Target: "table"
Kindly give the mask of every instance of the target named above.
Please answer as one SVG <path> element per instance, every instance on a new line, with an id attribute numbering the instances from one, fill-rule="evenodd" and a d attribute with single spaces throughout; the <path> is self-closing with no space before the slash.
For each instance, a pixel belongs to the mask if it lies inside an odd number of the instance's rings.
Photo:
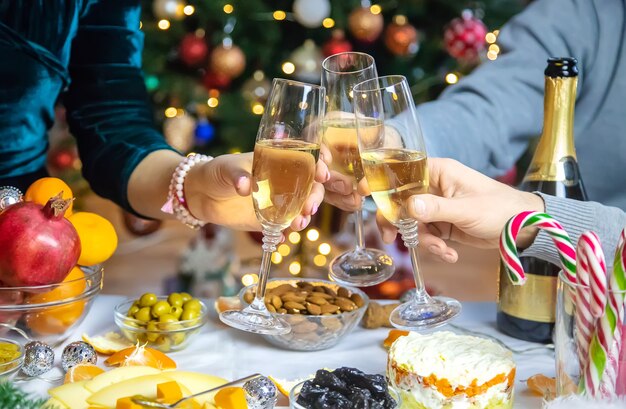
<path id="1" fill-rule="evenodd" d="M 181 369 L 213 374 L 228 379 L 235 379 L 256 372 L 288 380 L 302 378 L 321 368 L 336 368 L 342 366 L 356 367 L 368 373 L 385 373 L 387 351 L 381 346 L 388 333 L 388 329 L 368 330 L 359 327 L 332 349 L 314 352 L 298 352 L 281 350 L 268 344 L 257 335 L 231 329 L 218 322 L 215 316 L 195 338 L 188 348 L 170 355 Z M 524 382 L 529 376 L 539 373 L 554 377 L 554 352 L 547 348 L 508 337 L 497 332 L 495 328 L 496 307 L 494 303 L 464 303 L 461 315 L 454 323 L 453 331 L 468 330 L 496 337 L 515 350 L 533 349 L 514 356 L 517 366 L 515 408 L 526 409 L 541 408 L 541 398 L 530 394 Z M 96 300 L 88 316 L 68 342 L 79 339 L 80 334 L 98 335 L 115 330 L 112 312 L 115 305 L 125 298 L 119 296 L 101 295 Z M 40 381 L 32 381 L 21 385 L 24 389 L 45 396 L 50 384 Z M 57 359 L 62 353 L 58 350 Z M 284 400 L 278 404 L 287 404 Z"/>

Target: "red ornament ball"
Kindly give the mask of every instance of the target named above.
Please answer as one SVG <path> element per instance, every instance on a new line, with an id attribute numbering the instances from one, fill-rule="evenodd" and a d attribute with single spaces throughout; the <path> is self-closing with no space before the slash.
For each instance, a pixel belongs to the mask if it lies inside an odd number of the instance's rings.
<path id="1" fill-rule="evenodd" d="M 376 14 L 372 13 L 369 7 L 360 7 L 351 12 L 348 17 L 348 27 L 352 35 L 359 41 L 370 43 L 375 41 L 379 37 L 383 30 L 384 26 L 384 22 L 382 14 Z"/>
<path id="2" fill-rule="evenodd" d="M 393 22 L 387 26 L 384 39 L 386 47 L 395 55 L 400 56 L 408 56 L 415 55 L 419 49 L 418 36 L 418 32 L 412 25 L 408 23 L 406 17 L 401 15 L 399 15 L 394 17 Z"/>
<path id="3" fill-rule="evenodd" d="M 228 47 L 222 46 L 217 47 L 211 52 L 210 61 L 210 70 L 216 73 L 221 74 L 230 78 L 235 78 L 242 74 L 245 68 L 246 62 L 246 58 L 244 53 L 238 46 L 234 45 Z"/>
<path id="4" fill-rule="evenodd" d="M 50 153 L 49 159 L 49 163 L 54 169 L 64 171 L 73 168 L 77 160 L 78 156 L 76 151 L 72 149 L 63 148 L 54 151 Z"/>
<path id="5" fill-rule="evenodd" d="M 469 11 L 465 11 L 460 18 L 456 18 L 449 23 L 444 32 L 444 41 L 447 52 L 453 57 L 463 62 L 470 63 L 478 62 L 480 53 L 485 49 L 485 37 L 487 33 L 487 28 L 483 22 L 477 18 Z"/>
<path id="6" fill-rule="evenodd" d="M 193 34 L 188 34 L 183 37 L 179 47 L 179 57 L 182 62 L 189 66 L 197 66 L 205 60 L 208 54 L 208 47 L 204 39 Z"/>
<path id="7" fill-rule="evenodd" d="M 223 90 L 228 88 L 231 82 L 230 77 L 213 71 L 208 71 L 203 77 L 202 81 L 204 86 L 208 90 L 214 89 Z"/>
<path id="8" fill-rule="evenodd" d="M 326 57 L 336 54 L 352 51 L 352 45 L 349 41 L 345 39 L 345 34 L 343 30 L 339 29 L 335 29 L 332 33 L 331 39 L 324 44 L 322 48 L 323 55 Z"/>

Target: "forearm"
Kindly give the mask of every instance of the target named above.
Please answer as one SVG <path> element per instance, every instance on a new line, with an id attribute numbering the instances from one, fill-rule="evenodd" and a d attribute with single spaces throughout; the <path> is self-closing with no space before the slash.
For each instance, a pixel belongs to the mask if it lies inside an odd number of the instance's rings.
<path id="1" fill-rule="evenodd" d="M 129 203 L 133 210 L 139 214 L 149 217 L 162 219 L 168 215 L 160 210 L 167 199 L 168 195 L 170 180 L 175 169 L 183 159 L 181 155 L 173 151 L 167 150 L 157 150 L 147 155 L 137 166 L 131 174 L 128 184 L 127 195 Z"/>
<path id="2" fill-rule="evenodd" d="M 593 231 L 598 234 L 606 257 L 607 266 L 612 266 L 614 253 L 622 230 L 626 225 L 626 213 L 618 208 L 606 206 L 596 202 L 583 202 L 570 199 L 559 198 L 542 194 L 545 205 L 545 211 L 560 222 L 571 238 L 575 245 L 582 233 L 586 231 Z M 545 232 L 541 231 L 536 237 L 532 245 L 523 252 L 522 256 L 534 256 L 551 262 L 557 265 L 560 263 L 557 252 L 551 239 Z"/>

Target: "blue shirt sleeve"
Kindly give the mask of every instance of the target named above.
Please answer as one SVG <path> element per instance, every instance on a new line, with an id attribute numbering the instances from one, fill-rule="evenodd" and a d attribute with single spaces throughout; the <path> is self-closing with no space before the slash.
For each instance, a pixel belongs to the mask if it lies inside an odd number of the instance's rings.
<path id="1" fill-rule="evenodd" d="M 127 196 L 128 181 L 131 174 L 140 161 L 153 151 L 167 149 L 173 150 L 154 127 L 151 110 L 141 68 L 141 57 L 143 46 L 143 34 L 140 30 L 140 0 L 100 0 L 90 5 L 80 18 L 77 34 L 72 44 L 70 63 L 70 74 L 71 82 L 65 97 L 70 129 L 76 139 L 83 166 L 83 174 L 96 193 L 115 202 L 127 210 L 132 211 Z"/>

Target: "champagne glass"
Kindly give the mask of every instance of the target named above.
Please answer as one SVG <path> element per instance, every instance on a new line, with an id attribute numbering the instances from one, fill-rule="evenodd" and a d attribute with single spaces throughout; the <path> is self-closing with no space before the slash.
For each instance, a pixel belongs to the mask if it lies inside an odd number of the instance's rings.
<path id="1" fill-rule="evenodd" d="M 242 311 L 227 311 L 220 314 L 220 320 L 232 327 L 250 332 L 275 335 L 288 333 L 292 329 L 286 322 L 270 314 L 265 305 L 265 293 L 270 267 L 271 256 L 281 239 L 282 233 L 301 212 L 313 184 L 320 147 L 321 133 L 320 118 L 324 111 L 325 99 L 324 87 L 282 79 L 274 79 L 272 87 L 258 131 L 255 145 L 252 169 L 252 197 L 256 216 L 261 223 L 263 235 L 263 253 L 254 301 Z"/>
<path id="2" fill-rule="evenodd" d="M 323 143 L 329 150 L 332 156 L 330 168 L 352 179 L 352 188 L 356 189 L 358 183 L 364 176 L 358 149 L 356 127 L 353 103 L 353 87 L 359 82 L 377 77 L 374 59 L 370 55 L 356 52 L 346 52 L 330 56 L 323 61 L 321 83 L 326 88 L 327 96 L 326 112 L 323 122 Z M 365 248 L 363 228 L 363 210 L 359 209 L 354 213 L 356 242 L 355 248 L 336 257 L 329 265 L 329 275 L 331 279 L 343 284 L 359 286 L 372 286 L 384 281 L 393 275 L 395 269 L 392 258 L 379 249 Z"/>
<path id="3" fill-rule="evenodd" d="M 379 78 L 365 81 L 356 85 L 354 89 L 355 109 L 359 147 L 365 175 L 372 197 L 385 218 L 398 228 L 405 245 L 409 250 L 416 286 L 415 295 L 407 302 L 402 304 L 393 311 L 389 320 L 395 327 L 408 330 L 418 330 L 434 328 L 448 322 L 460 313 L 461 305 L 457 300 L 445 297 L 432 297 L 426 292 L 420 270 L 418 251 L 418 222 L 408 214 L 406 201 L 413 195 L 427 193 L 429 188 L 429 181 L 426 150 L 411 93 L 405 76 L 386 76 Z"/>

